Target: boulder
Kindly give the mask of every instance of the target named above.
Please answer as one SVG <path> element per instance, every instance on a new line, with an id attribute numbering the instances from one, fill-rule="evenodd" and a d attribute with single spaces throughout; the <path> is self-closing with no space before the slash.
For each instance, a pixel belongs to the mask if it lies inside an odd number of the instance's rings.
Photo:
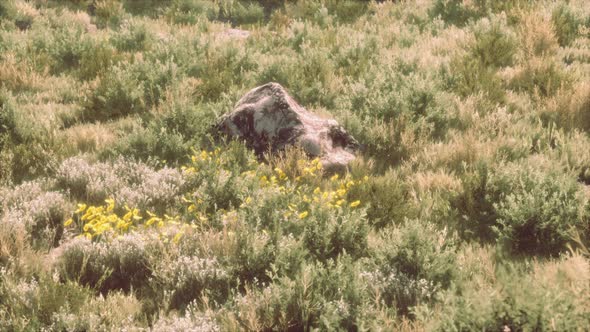
<path id="1" fill-rule="evenodd" d="M 321 117 L 308 111 L 296 102 L 279 83 L 268 83 L 251 90 L 238 101 L 233 111 L 223 116 L 217 124 L 217 129 L 227 136 L 245 141 L 246 145 L 254 150 L 259 156 L 268 151 L 274 152 L 283 150 L 290 146 L 297 146 L 303 149 L 309 157 L 314 158 L 319 157 L 325 170 L 329 172 L 342 171 L 354 158 L 359 146 L 358 142 L 349 134 L 334 120 Z"/>

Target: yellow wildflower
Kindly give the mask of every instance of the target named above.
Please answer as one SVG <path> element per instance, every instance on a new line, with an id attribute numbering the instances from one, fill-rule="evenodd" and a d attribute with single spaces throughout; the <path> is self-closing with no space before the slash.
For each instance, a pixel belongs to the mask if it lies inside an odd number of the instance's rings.
<path id="1" fill-rule="evenodd" d="M 308 215 L 308 211 L 305 211 L 303 212 L 298 215 L 299 219 L 303 219 L 307 217 Z"/>
<path id="2" fill-rule="evenodd" d="M 360 200 L 357 200 L 353 202 L 350 204 L 350 207 L 354 208 L 360 205 Z"/>
<path id="3" fill-rule="evenodd" d="M 72 218 L 68 219 L 68 220 L 64 222 L 64 226 L 66 227 L 70 226 L 73 222 L 73 219 Z"/>
<path id="4" fill-rule="evenodd" d="M 339 177 L 339 176 L 338 174 L 334 174 L 330 179 L 330 181 L 337 181 Z"/>
<path id="5" fill-rule="evenodd" d="M 183 233 L 182 232 L 178 232 L 174 237 L 172 241 L 173 243 L 177 244 L 180 240 L 183 235 Z"/>
<path id="6" fill-rule="evenodd" d="M 286 178 L 286 174 L 283 171 L 283 170 L 278 167 L 277 166 L 274 170 L 278 175 L 280 180 L 282 180 Z"/>
<path id="7" fill-rule="evenodd" d="M 105 202 L 107 205 L 107 211 L 109 212 L 113 210 L 115 205 L 115 203 L 114 199 L 110 198 L 108 199 L 106 199 Z"/>
<path id="8" fill-rule="evenodd" d="M 157 217 L 151 217 L 146 223 L 147 226 L 150 226 L 156 222 L 162 221 L 161 220 L 161 219 Z"/>
<path id="9" fill-rule="evenodd" d="M 202 152 L 201 150 L 200 158 L 201 156 L 201 160 L 205 161 L 206 160 L 210 157 L 209 156 L 207 152 L 208 151 L 203 150 Z"/>
<path id="10" fill-rule="evenodd" d="M 77 214 L 82 212 L 86 210 L 87 206 L 86 204 L 79 204 L 77 205 L 78 209 L 74 212 Z"/>

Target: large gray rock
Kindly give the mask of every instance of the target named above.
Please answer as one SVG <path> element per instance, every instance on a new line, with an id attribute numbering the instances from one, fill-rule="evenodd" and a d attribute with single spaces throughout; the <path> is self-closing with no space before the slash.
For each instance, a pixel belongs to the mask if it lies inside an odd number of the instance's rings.
<path id="1" fill-rule="evenodd" d="M 244 140 L 259 156 L 268 151 L 276 152 L 284 149 L 289 146 L 299 146 L 312 158 L 319 157 L 322 162 L 324 169 L 330 172 L 344 169 L 348 163 L 355 158 L 355 152 L 358 148 L 358 142 L 339 125 L 335 120 L 322 118 L 306 110 L 293 99 L 279 83 L 268 83 L 250 91 L 239 100 L 233 111 L 223 116 L 217 126 L 218 130 L 231 137 Z"/>

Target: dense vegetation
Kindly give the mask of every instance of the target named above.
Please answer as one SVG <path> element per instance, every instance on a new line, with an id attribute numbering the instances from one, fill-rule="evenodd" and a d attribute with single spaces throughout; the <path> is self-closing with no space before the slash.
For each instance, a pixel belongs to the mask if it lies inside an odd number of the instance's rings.
<path id="1" fill-rule="evenodd" d="M 68 0 L 0 0 L 0 331 L 154 330 L 159 331 L 307 330 L 574 331 L 590 327 L 590 135 L 590 2 L 583 0 L 538 1 L 434 0 L 378 2 L 331 0 L 166 0 Z M 363 144 L 363 152 L 346 174 L 323 176 L 321 165 L 296 150 L 258 160 L 243 144 L 217 139 L 210 128 L 248 89 L 272 81 L 279 82 L 306 108 L 334 117 Z M 249 30 L 248 37 L 230 28 Z"/>

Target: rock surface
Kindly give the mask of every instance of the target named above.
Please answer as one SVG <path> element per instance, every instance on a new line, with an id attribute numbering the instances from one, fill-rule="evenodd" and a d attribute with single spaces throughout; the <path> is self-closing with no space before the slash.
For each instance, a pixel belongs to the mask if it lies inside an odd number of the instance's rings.
<path id="1" fill-rule="evenodd" d="M 354 158 L 359 146 L 358 142 L 339 125 L 335 120 L 322 118 L 308 111 L 296 102 L 279 83 L 268 83 L 251 90 L 239 100 L 233 111 L 223 116 L 217 125 L 217 129 L 228 136 L 242 140 L 259 155 L 269 151 L 277 152 L 289 146 L 299 146 L 312 158 L 319 157 L 325 170 L 330 172 L 343 170 Z"/>

